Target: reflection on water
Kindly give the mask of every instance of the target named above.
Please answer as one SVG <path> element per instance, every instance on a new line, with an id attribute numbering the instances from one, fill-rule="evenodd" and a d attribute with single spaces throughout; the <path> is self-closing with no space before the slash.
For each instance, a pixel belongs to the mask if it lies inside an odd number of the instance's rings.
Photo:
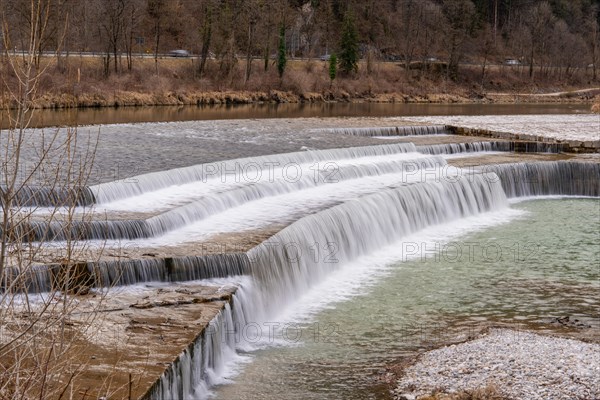
<path id="1" fill-rule="evenodd" d="M 152 106 L 146 107 L 96 108 L 53 110 L 35 110 L 32 126 L 90 125 L 101 124 L 147 122 L 203 120 L 228 119 L 320 117 L 346 117 L 355 116 L 378 117 L 431 115 L 489 115 L 516 114 L 565 114 L 590 112 L 590 106 L 586 104 L 399 104 L 377 103 L 322 103 L 310 104 L 295 103 L 291 104 L 255 104 L 233 105 L 181 106 Z M 0 119 L 0 126 L 5 122 Z"/>

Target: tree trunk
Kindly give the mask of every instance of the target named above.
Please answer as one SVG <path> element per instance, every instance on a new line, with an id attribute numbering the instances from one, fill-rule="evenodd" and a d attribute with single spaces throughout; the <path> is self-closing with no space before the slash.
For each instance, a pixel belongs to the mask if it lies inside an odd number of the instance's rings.
<path id="1" fill-rule="evenodd" d="M 210 47 L 212 35 L 212 11 L 208 8 L 206 18 L 202 34 L 202 44 L 201 55 L 199 64 L 198 69 L 198 76 L 201 78 L 205 69 Z"/>
<path id="2" fill-rule="evenodd" d="M 534 67 L 534 56 L 535 54 L 534 49 L 534 45 L 532 45 L 530 56 L 529 69 L 529 75 L 530 79 L 533 79 Z"/>
<path id="3" fill-rule="evenodd" d="M 251 74 L 252 60 L 252 51 L 254 32 L 254 22 L 250 22 L 248 30 L 248 40 L 246 52 L 246 69 L 245 82 L 247 83 L 250 78 Z"/>
<path id="4" fill-rule="evenodd" d="M 114 71 L 117 75 L 118 73 L 118 50 L 116 42 L 115 43 L 113 46 L 114 65 Z"/>
<path id="5" fill-rule="evenodd" d="M 158 65 L 158 54 L 160 39 L 160 23 L 158 20 L 155 25 L 155 49 L 154 54 L 155 66 L 155 70 L 157 76 L 159 74 Z"/>

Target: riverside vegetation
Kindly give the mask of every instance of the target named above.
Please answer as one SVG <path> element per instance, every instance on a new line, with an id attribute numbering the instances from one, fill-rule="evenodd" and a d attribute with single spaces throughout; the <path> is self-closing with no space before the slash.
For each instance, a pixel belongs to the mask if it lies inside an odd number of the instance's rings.
<path id="1" fill-rule="evenodd" d="M 72 57 L 66 72 L 60 72 L 58 66 L 49 59 L 51 73 L 42 80 L 38 93 L 32 100 L 32 108 L 58 108 L 227 104 L 325 102 L 332 101 L 355 102 L 418 103 L 466 103 L 477 102 L 500 103 L 527 102 L 590 102 L 599 91 L 578 91 L 585 77 L 582 71 L 580 77 L 568 83 L 560 83 L 550 78 L 533 82 L 526 78 L 521 70 L 512 70 L 502 66 L 490 68 L 489 83 L 495 90 L 484 89 L 476 83 L 477 67 L 464 66 L 464 77 L 459 81 L 448 80 L 437 72 L 418 70 L 405 71 L 398 63 L 378 63 L 369 74 L 362 68 L 352 77 L 338 77 L 332 82 L 329 77 L 329 63 L 313 60 L 288 61 L 284 78 L 280 81 L 276 70 L 258 74 L 245 84 L 235 77 L 243 73 L 241 67 L 234 70 L 234 78 L 226 81 L 193 78 L 194 60 L 160 60 L 159 75 L 153 72 L 153 61 L 145 59 L 139 61 L 135 71 L 101 78 L 101 60 Z M 0 108 L 15 108 L 14 99 L 6 94 L 0 97 Z M 564 91 L 559 95 L 550 97 L 541 93 L 551 91 Z"/>
<path id="2" fill-rule="evenodd" d="M 572 94 L 572 90 L 599 86 L 598 77 L 600 3 L 595 0 L 510 1 L 480 0 L 290 1 L 180 1 L 152 0 L 70 1 L 36 0 L 35 4 L 45 25 L 44 34 L 37 33 L 32 59 L 36 70 L 46 69 L 38 91 L 32 98 L 32 106 L 38 108 L 272 102 L 352 101 L 425 102 L 515 101 L 515 94 L 535 94 L 564 91 L 566 95 L 555 97 L 518 97 L 518 101 L 589 101 L 595 94 L 587 91 L 583 97 Z M 3 23 L 0 66 L 4 93 L 0 93 L 0 108 L 15 108 L 15 100 L 7 94 L 17 89 L 18 81 L 10 66 L 17 62 L 26 63 L 25 50 L 32 19 L 22 12 L 29 4 L 21 0 L 0 2 Z M 329 73 L 330 54 L 336 54 L 340 72 L 333 81 Z M 190 52 L 171 53 L 182 57 L 169 57 L 171 49 L 186 49 Z"/>

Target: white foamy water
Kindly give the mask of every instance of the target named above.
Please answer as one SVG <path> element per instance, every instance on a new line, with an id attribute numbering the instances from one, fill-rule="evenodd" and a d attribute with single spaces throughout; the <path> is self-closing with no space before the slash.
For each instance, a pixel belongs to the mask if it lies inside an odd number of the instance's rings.
<path id="1" fill-rule="evenodd" d="M 527 214 L 521 210 L 507 208 L 497 211 L 489 212 L 448 223 L 428 227 L 414 234 L 409 235 L 385 247 L 345 265 L 312 288 L 287 308 L 277 315 L 274 319 L 286 323 L 292 322 L 303 323 L 310 321 L 315 314 L 337 302 L 344 301 L 356 296 L 367 295 L 370 288 L 386 276 L 390 272 L 390 268 L 401 268 L 399 262 L 423 258 L 433 258 L 435 253 L 434 249 L 439 248 L 467 234 L 471 234 L 492 227 L 508 223 Z"/>
<path id="2" fill-rule="evenodd" d="M 419 153 L 412 152 L 377 156 L 346 159 L 336 159 L 289 164 L 284 168 L 272 164 L 262 165 L 251 162 L 244 164 L 236 164 L 229 169 L 230 173 L 226 173 L 216 177 L 209 175 L 204 179 L 186 184 L 169 186 L 165 188 L 105 204 L 99 205 L 95 208 L 99 211 L 126 211 L 134 209 L 141 212 L 148 212 L 161 211 L 181 205 L 208 194 L 220 193 L 237 188 L 259 184 L 270 184 L 283 183 L 294 184 L 300 181 L 319 181 L 320 172 L 330 172 L 324 179 L 337 179 L 340 168 L 351 166 L 372 165 L 394 161 L 406 161 L 422 159 L 428 156 Z M 221 171 L 225 166 L 217 166 Z"/>

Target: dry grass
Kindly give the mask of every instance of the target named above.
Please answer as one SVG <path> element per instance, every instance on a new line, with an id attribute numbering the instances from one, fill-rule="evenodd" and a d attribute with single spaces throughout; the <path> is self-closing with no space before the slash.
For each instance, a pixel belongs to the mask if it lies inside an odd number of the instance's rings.
<path id="1" fill-rule="evenodd" d="M 460 81 L 447 80 L 443 71 L 406 70 L 398 63 L 372 62 L 370 74 L 364 61 L 359 64 L 359 73 L 352 76 L 340 76 L 331 84 L 328 75 L 328 63 L 318 60 L 289 60 L 283 79 L 279 79 L 275 66 L 271 63 L 265 72 L 263 60 L 253 60 L 251 79 L 245 80 L 245 60 L 237 60 L 230 72 L 223 69 L 217 60 L 209 60 L 202 78 L 196 73 L 197 60 L 166 58 L 158 60 L 158 74 L 154 60 L 149 58 L 134 59 L 133 69 L 128 72 L 125 60 L 120 60 L 121 70 L 105 76 L 101 58 L 72 56 L 59 62 L 54 57 L 42 60 L 49 67 L 41 82 L 35 101 L 36 108 L 167 105 L 219 104 L 225 103 L 345 101 L 357 100 L 379 102 L 465 102 L 485 100 L 489 92 L 535 92 L 560 88 L 567 89 L 588 84 L 584 71 L 557 82 L 557 78 L 541 75 L 533 82 L 522 69 L 489 66 L 482 81 L 480 67 L 462 67 Z M 0 71 L 5 78 L 5 88 L 14 89 L 16 81 L 7 71 L 7 65 L 0 63 Z M 0 91 L 0 108 L 13 107 L 14 102 Z"/>
<path id="2" fill-rule="evenodd" d="M 600 96 L 596 96 L 594 103 L 591 108 L 592 112 L 600 114 Z"/>

